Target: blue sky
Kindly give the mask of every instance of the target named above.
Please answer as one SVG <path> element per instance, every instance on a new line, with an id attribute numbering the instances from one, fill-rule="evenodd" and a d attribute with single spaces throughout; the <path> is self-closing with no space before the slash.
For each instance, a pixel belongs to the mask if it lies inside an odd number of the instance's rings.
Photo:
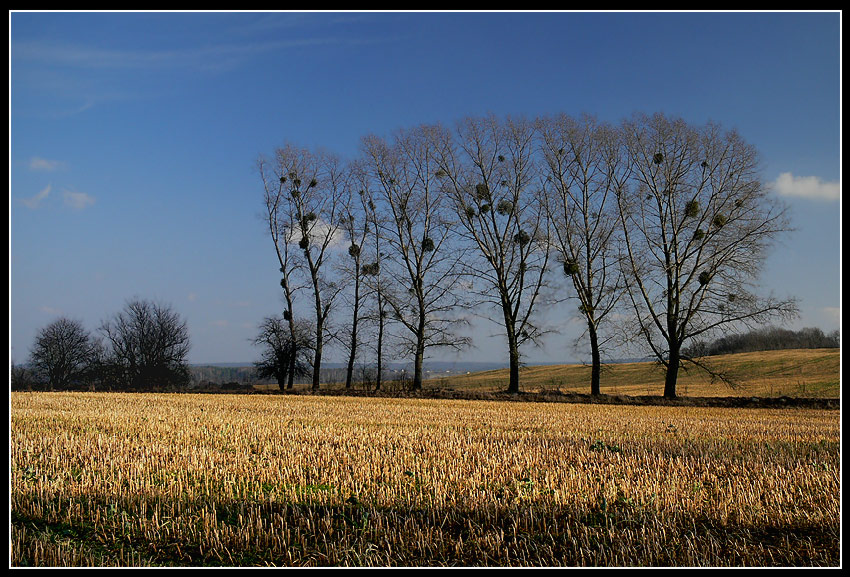
<path id="1" fill-rule="evenodd" d="M 762 277 L 765 290 L 800 299 L 801 317 L 791 328 L 817 326 L 828 332 L 840 328 L 841 12 L 764 13 L 419 13 L 415 12 L 279 13 L 10 13 L 10 355 L 15 362 L 25 361 L 37 330 L 61 315 L 81 320 L 91 331 L 133 296 L 168 303 L 187 320 L 192 340 L 191 363 L 252 361 L 259 355 L 250 342 L 262 317 L 281 311 L 276 258 L 262 224 L 262 185 L 254 166 L 258 157 L 287 142 L 355 157 L 361 137 L 432 122 L 450 123 L 469 115 L 591 114 L 614 123 L 636 112 L 662 112 L 700 125 L 712 120 L 737 130 L 762 153 L 764 179 L 788 202 L 796 230 L 774 248 Z M 587 356 L 571 347 L 578 327 L 559 309 L 562 331 L 541 349 L 526 351 L 531 362 L 571 362 Z M 479 326 L 467 360 L 503 361 L 496 326 Z"/>

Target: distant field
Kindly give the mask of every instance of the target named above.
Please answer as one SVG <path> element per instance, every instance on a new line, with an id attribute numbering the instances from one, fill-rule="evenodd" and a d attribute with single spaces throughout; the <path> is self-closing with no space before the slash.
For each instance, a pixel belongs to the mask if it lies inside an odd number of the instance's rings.
<path id="1" fill-rule="evenodd" d="M 725 374 L 737 384 L 735 388 L 717 380 L 713 382 L 709 374 L 693 366 L 680 372 L 677 388 L 679 396 L 708 397 L 724 396 L 795 397 L 840 398 L 840 349 L 796 349 L 724 355 L 702 359 L 714 371 Z M 663 395 L 664 374 L 659 365 L 649 362 L 604 365 L 601 383 L 602 393 L 612 395 Z M 521 370 L 521 390 L 529 392 L 553 391 L 590 393 L 590 367 L 581 365 L 527 366 Z M 460 376 L 450 376 L 427 381 L 424 387 L 440 387 L 461 390 L 494 391 L 507 389 L 508 369 L 503 369 Z"/>
<path id="2" fill-rule="evenodd" d="M 10 444 L 11 566 L 397 566 L 838 566 L 840 561 L 840 411 L 817 409 L 761 409 L 606 405 L 299 395 L 13 392 L 10 396 Z"/>

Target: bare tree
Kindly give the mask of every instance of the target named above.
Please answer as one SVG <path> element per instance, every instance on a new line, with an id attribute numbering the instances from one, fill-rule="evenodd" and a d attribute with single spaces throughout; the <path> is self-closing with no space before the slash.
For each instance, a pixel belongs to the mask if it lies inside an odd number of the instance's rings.
<path id="1" fill-rule="evenodd" d="M 282 316 L 273 316 L 264 318 L 259 327 L 259 331 L 253 342 L 257 346 L 261 347 L 261 359 L 254 363 L 259 378 L 274 378 L 281 389 L 291 388 L 294 376 L 306 376 L 312 373 L 312 354 L 315 344 L 309 323 L 303 320 L 292 322 Z M 293 340 L 291 326 L 295 326 L 295 340 Z"/>
<path id="2" fill-rule="evenodd" d="M 29 362 L 30 368 L 36 377 L 47 382 L 51 389 L 63 389 L 89 382 L 99 357 L 99 344 L 84 327 L 80 321 L 61 317 L 37 331 Z"/>
<path id="3" fill-rule="evenodd" d="M 319 390 L 322 358 L 328 319 L 334 302 L 341 290 L 341 285 L 333 280 L 332 267 L 328 265 L 332 255 L 332 249 L 341 242 L 340 219 L 344 195 L 349 193 L 346 169 L 337 157 L 323 152 L 314 153 L 305 149 L 289 145 L 276 151 L 275 166 L 285 199 L 276 209 L 285 226 L 292 227 L 274 240 L 277 246 L 281 241 L 297 243 L 299 250 L 289 256 L 297 256 L 300 262 L 297 270 L 302 270 L 307 276 L 312 290 L 315 316 L 315 346 L 313 358 L 312 390 Z M 292 279 L 283 278 L 287 285 Z M 281 269 L 288 268 L 282 264 Z"/>
<path id="4" fill-rule="evenodd" d="M 456 132 L 434 129 L 432 133 L 439 166 L 438 175 L 443 191 L 451 200 L 462 241 L 472 249 L 464 263 L 464 271 L 473 281 L 472 287 L 482 304 L 493 306 L 505 332 L 510 366 L 508 392 L 519 393 L 520 349 L 525 342 L 537 340 L 544 332 L 533 314 L 542 290 L 549 256 L 549 222 L 535 158 L 534 125 L 526 120 L 511 119 L 501 122 L 493 116 L 479 118 L 468 118 L 458 123 Z"/>
<path id="5" fill-rule="evenodd" d="M 187 324 L 170 306 L 140 299 L 129 300 L 123 310 L 102 323 L 99 330 L 105 336 L 108 348 L 108 362 L 119 385 L 135 389 L 146 388 L 168 388 L 185 386 L 189 383 L 190 375 L 186 359 L 190 346 Z"/>
<path id="6" fill-rule="evenodd" d="M 355 361 L 358 353 L 359 335 L 363 318 L 362 310 L 365 294 L 364 277 L 370 269 L 363 270 L 362 263 L 367 251 L 366 244 L 375 233 L 374 219 L 368 206 L 369 200 L 363 169 L 357 169 L 357 183 L 364 185 L 358 188 L 357 194 L 347 194 L 343 200 L 345 204 L 342 208 L 340 220 L 341 229 L 348 244 L 347 252 L 349 257 L 341 266 L 344 284 L 350 288 L 349 296 L 351 311 L 351 322 L 347 346 L 348 354 L 345 388 L 350 389 L 352 385 Z"/>
<path id="7" fill-rule="evenodd" d="M 697 128 L 684 121 L 659 114 L 652 116 L 638 115 L 621 126 L 632 175 L 627 186 L 618 191 L 618 206 L 624 237 L 622 262 L 628 298 L 633 308 L 637 331 L 666 369 L 664 397 L 675 398 L 678 371 L 683 360 L 682 351 L 684 342 L 717 330 L 760 324 L 776 318 L 787 318 L 798 314 L 795 300 L 756 295 L 757 279 L 773 241 L 790 228 L 786 209 L 768 190 L 760 179 L 757 152 L 734 131 L 725 131 L 713 123 Z"/>
<path id="8" fill-rule="evenodd" d="M 458 336 L 454 330 L 464 319 L 456 314 L 461 299 L 458 292 L 459 264 L 464 255 L 453 243 L 453 225 L 435 176 L 438 168 L 430 142 L 429 127 L 419 127 L 397 132 L 391 142 L 374 136 L 366 137 L 363 142 L 365 161 L 376 191 L 380 195 L 386 215 L 380 230 L 386 250 L 380 266 L 391 283 L 383 293 L 395 319 L 403 328 L 401 337 L 414 357 L 413 390 L 421 390 L 423 377 L 423 361 L 426 350 L 431 347 L 446 347 L 461 349 L 468 344 L 468 338 Z"/>
<path id="9" fill-rule="evenodd" d="M 292 204 L 291 191 L 293 187 L 289 183 L 288 167 L 284 167 L 278 162 L 271 163 L 262 156 L 258 162 L 258 168 L 264 187 L 264 202 L 265 208 L 264 219 L 268 227 L 270 238 L 273 242 L 281 276 L 280 284 L 285 306 L 282 316 L 286 322 L 289 332 L 289 342 L 296 345 L 300 342 L 294 316 L 294 300 L 299 287 L 297 273 L 300 262 L 293 256 L 294 248 L 293 237 L 295 230 L 295 210 Z M 288 357 L 291 364 L 286 372 L 287 378 L 286 388 L 292 390 L 296 373 L 296 351 Z"/>
<path id="10" fill-rule="evenodd" d="M 359 265 L 362 282 L 366 290 L 364 296 L 366 300 L 373 303 L 371 310 L 367 309 L 365 317 L 374 329 L 373 347 L 376 363 L 374 381 L 376 392 L 381 389 L 384 371 L 383 361 L 388 323 L 391 308 L 385 295 L 389 292 L 387 277 L 383 272 L 380 264 L 384 257 L 381 231 L 386 223 L 385 215 L 378 210 L 378 203 L 373 192 L 369 187 L 368 171 L 361 166 L 359 177 L 362 187 L 358 192 L 363 204 L 366 220 L 372 232 L 362 247 L 361 257 Z"/>
<path id="11" fill-rule="evenodd" d="M 580 121 L 562 114 L 539 120 L 542 150 L 547 170 L 548 206 L 553 224 L 552 240 L 564 273 L 570 280 L 579 303 L 579 311 L 584 319 L 591 352 L 591 395 L 599 395 L 602 351 L 609 338 L 602 335 L 600 329 L 615 307 L 622 293 L 622 287 L 616 239 L 619 226 L 616 202 L 616 189 L 625 181 L 628 168 L 617 132 L 613 127 L 598 123 L 595 118 L 584 116 Z"/>

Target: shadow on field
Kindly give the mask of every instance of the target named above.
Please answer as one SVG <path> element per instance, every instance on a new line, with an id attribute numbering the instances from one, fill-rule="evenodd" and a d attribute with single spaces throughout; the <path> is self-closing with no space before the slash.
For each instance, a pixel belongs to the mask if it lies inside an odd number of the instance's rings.
<path id="1" fill-rule="evenodd" d="M 452 389 L 427 389 L 415 392 L 392 392 L 330 389 L 314 392 L 308 389 L 297 389 L 289 391 L 254 391 L 255 394 L 292 395 L 348 396 L 355 397 L 469 400 L 528 402 L 549 402 L 621 405 L 703 407 L 754 408 L 791 408 L 840 409 L 840 398 L 763 397 L 681 397 L 669 399 L 660 396 L 598 395 L 551 391 L 543 392 L 522 392 L 518 393 L 457 391 Z"/>
<path id="2" fill-rule="evenodd" d="M 60 522 L 52 523 L 12 514 L 12 533 L 22 533 L 14 566 L 41 565 L 31 553 L 40 542 L 63 542 L 87 553 L 99 565 L 124 565 L 130 551 L 134 566 L 338 566 L 624 566 L 835 566 L 839 560 L 840 538 L 837 526 L 756 525 L 728 523 L 676 514 L 665 515 L 624 502 L 585 510 L 566 507 L 542 508 L 531 506 L 496 505 L 478 509 L 421 509 L 372 507 L 350 498 L 344 505 L 214 502 L 215 520 L 203 530 L 214 535 L 214 539 L 199 532 L 176 538 L 165 534 L 153 540 L 138 533 L 127 534 L 119 541 L 110 541 L 87 526 L 73 526 Z M 197 503 L 195 513 L 210 503 Z M 141 513 L 129 510 L 132 519 Z"/>

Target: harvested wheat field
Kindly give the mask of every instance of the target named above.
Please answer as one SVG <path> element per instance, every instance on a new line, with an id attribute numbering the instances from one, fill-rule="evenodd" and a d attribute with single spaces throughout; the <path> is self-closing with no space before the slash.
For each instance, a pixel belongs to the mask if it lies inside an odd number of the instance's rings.
<path id="1" fill-rule="evenodd" d="M 840 411 L 813 409 L 746 409 L 309 396 L 71 393 L 11 393 L 11 566 L 837 566 L 840 561 Z"/>

